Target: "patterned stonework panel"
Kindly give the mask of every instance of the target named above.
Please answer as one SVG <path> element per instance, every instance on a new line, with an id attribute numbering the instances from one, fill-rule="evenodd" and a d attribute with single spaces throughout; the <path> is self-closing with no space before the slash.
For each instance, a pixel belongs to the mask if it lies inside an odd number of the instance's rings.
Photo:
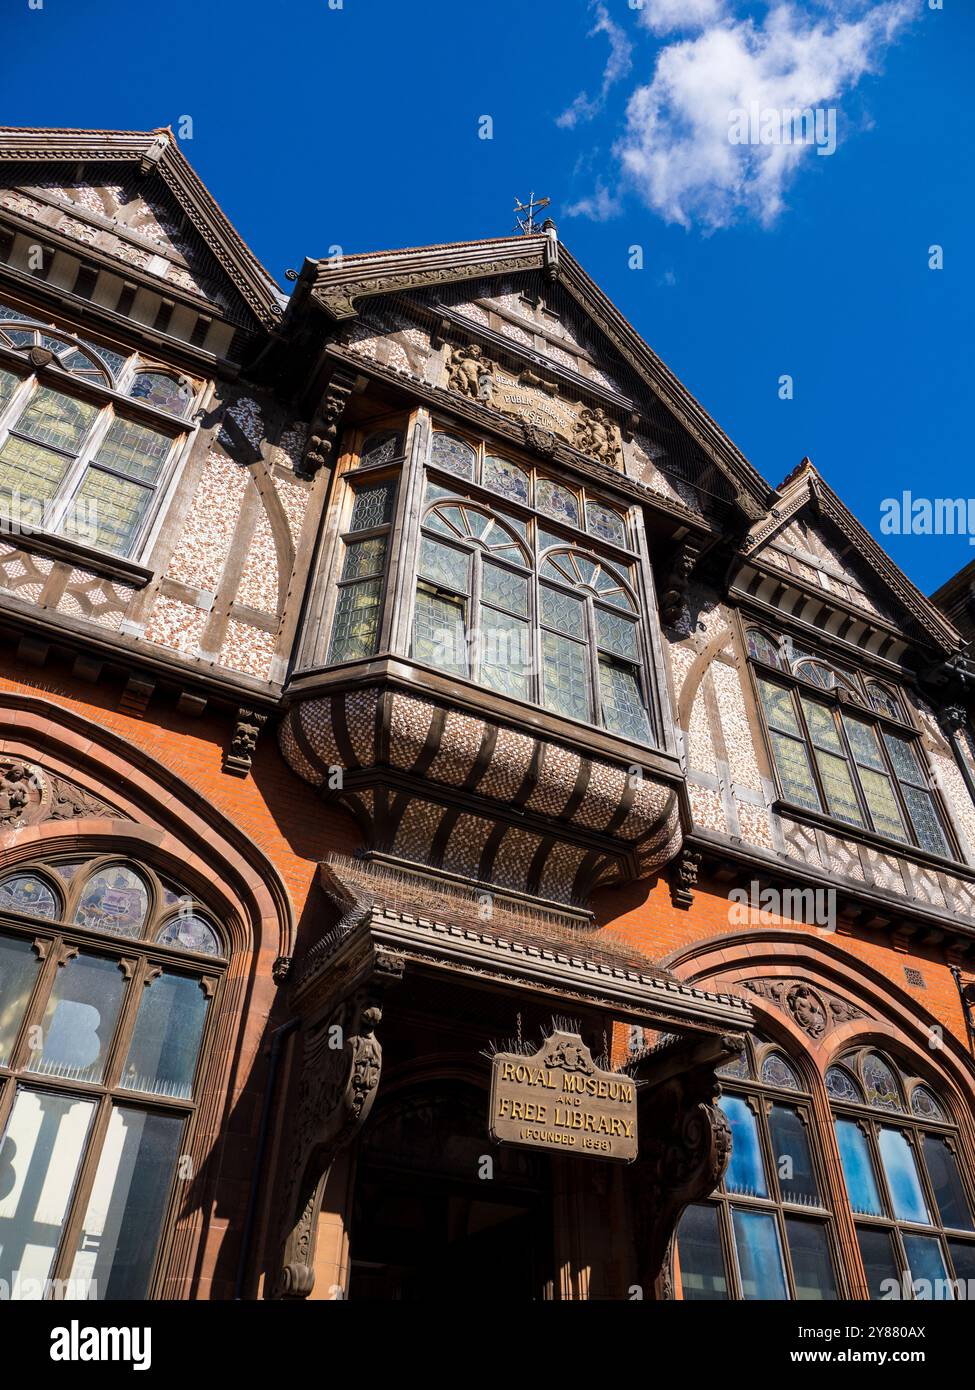
<path id="1" fill-rule="evenodd" d="M 237 590 L 236 601 L 262 613 L 274 613 L 277 608 L 279 584 L 279 575 L 277 551 L 269 519 L 264 510 L 259 518 L 249 545 Z"/>
<path id="2" fill-rule="evenodd" d="M 207 610 L 192 606 L 174 598 L 161 595 L 154 600 L 144 632 L 147 642 L 166 647 L 188 656 L 196 656 L 209 614 Z"/>
<path id="3" fill-rule="evenodd" d="M 830 834 L 824 834 L 823 840 L 828 858 L 828 868 L 846 878 L 861 882 L 865 880 L 858 847 L 855 842 L 843 840 Z"/>
<path id="4" fill-rule="evenodd" d="M 592 830 L 604 830 L 618 812 L 628 781 L 628 773 L 624 769 L 603 763 L 593 763 L 584 798 L 573 814 L 573 821 Z"/>
<path id="5" fill-rule="evenodd" d="M 146 192 L 145 185 L 137 185 L 134 177 L 128 182 L 61 184 L 49 180 L 20 189 L 0 189 L 0 205 L 31 221 L 56 230 L 83 246 L 93 248 L 124 265 L 136 266 L 160 280 L 194 292 L 221 304 L 226 302 L 216 266 L 208 252 L 182 233 L 175 208 L 165 207 L 161 199 Z"/>
<path id="6" fill-rule="evenodd" d="M 736 803 L 741 837 L 744 841 L 770 850 L 774 849 L 769 812 L 764 808 L 740 800 Z"/>
<path id="7" fill-rule="evenodd" d="M 902 862 L 899 858 L 870 849 L 865 849 L 865 855 L 875 883 L 880 888 L 903 895 L 906 891 L 902 871 Z"/>
<path id="8" fill-rule="evenodd" d="M 455 711 L 450 711 L 447 716 L 438 752 L 427 771 L 431 779 L 455 786 L 463 785 L 471 775 L 482 743 L 486 727 L 484 722 Z"/>
<path id="9" fill-rule="evenodd" d="M 687 736 L 687 766 L 689 771 L 717 774 L 717 764 L 714 739 L 702 680 L 695 697 L 688 723 Z"/>
<path id="10" fill-rule="evenodd" d="M 817 868 L 823 868 L 816 833 L 814 829 L 783 817 L 781 823 L 785 846 L 785 852 L 789 858 L 811 865 Z"/>
<path id="11" fill-rule="evenodd" d="M 226 636 L 220 650 L 219 664 L 231 670 L 263 680 L 269 679 L 276 641 L 275 634 L 243 622 L 232 619 L 227 624 Z"/>
<path id="12" fill-rule="evenodd" d="M 721 725 L 731 779 L 736 785 L 757 792 L 761 790 L 761 778 L 752 734 L 739 675 L 736 669 L 721 661 L 716 661 L 710 666 L 721 720 Z"/>
<path id="13" fill-rule="evenodd" d="M 206 591 L 215 592 L 232 545 L 246 488 L 253 485 L 246 468 L 212 446 L 208 453 L 202 476 L 188 510 L 183 528 L 167 571 L 167 577 Z"/>
<path id="14" fill-rule="evenodd" d="M 431 355 L 429 336 L 414 323 L 392 310 L 384 307 L 372 306 L 360 310 L 358 321 L 347 326 L 342 334 L 345 345 L 356 354 L 396 370 L 425 380 L 427 363 Z"/>
<path id="15" fill-rule="evenodd" d="M 394 694 L 390 734 L 390 758 L 393 765 L 404 769 L 413 767 L 419 759 L 433 722 L 437 707 L 429 702 L 420 700 L 398 693 Z"/>
<path id="16" fill-rule="evenodd" d="M 443 866 L 448 871 L 473 879 L 479 878 L 481 860 L 485 845 L 494 827 L 494 822 L 466 813 L 459 817 L 452 830 L 444 853 Z"/>
<path id="17" fill-rule="evenodd" d="M 345 699 L 346 724 L 353 751 L 359 764 L 363 766 L 369 766 L 375 762 L 376 716 L 378 692 L 374 689 L 351 692 Z"/>
<path id="18" fill-rule="evenodd" d="M 478 783 L 478 792 L 502 801 L 510 799 L 522 787 L 529 769 L 537 742 L 531 737 L 506 728 L 499 728 L 489 768 Z"/>
<path id="19" fill-rule="evenodd" d="M 527 803 L 529 809 L 545 815 L 557 815 L 562 812 L 573 793 L 581 764 L 580 755 L 549 743 L 546 747 L 542 773 L 538 785 Z"/>
<path id="20" fill-rule="evenodd" d="M 0 542 L 0 589 L 12 594 L 26 602 L 36 604 L 52 570 L 54 562 L 46 557 L 31 554 L 11 544 Z"/>
<path id="21" fill-rule="evenodd" d="M 289 711 L 280 727 L 279 742 L 285 760 L 301 778 L 324 790 L 327 778 L 319 765 L 347 767 L 350 755 L 342 756 L 346 730 L 357 769 L 371 770 L 376 785 L 390 787 L 390 815 L 399 817 L 398 824 L 384 825 L 382 850 L 390 843 L 394 852 L 427 864 L 444 843 L 442 867 L 471 879 L 477 878 L 488 838 L 495 830 L 503 831 L 489 878 L 500 885 L 567 901 L 573 896 L 580 867 L 587 860 L 587 879 L 603 872 L 600 857 L 613 861 L 619 878 L 619 861 L 625 858 L 628 877 L 652 874 L 678 850 L 681 838 L 677 798 L 671 789 L 646 777 L 632 786 L 628 769 L 588 759 L 579 752 L 499 728 L 455 710 L 441 712 L 435 703 L 388 690 L 383 696 L 382 716 L 389 721 L 390 765 L 400 772 L 412 772 L 423 779 L 424 796 L 404 797 L 378 758 L 379 691 L 372 688 L 302 702 Z M 510 823 L 517 810 L 516 795 L 534 766 L 537 779 L 523 813 L 549 819 L 552 828 L 545 836 Z M 467 790 L 484 802 L 484 815 L 465 811 L 457 818 L 455 803 L 446 795 L 438 798 L 437 787 Z M 543 863 L 525 855 L 548 843 Z M 586 781 L 580 806 L 573 812 L 576 788 Z M 333 703 L 343 705 L 344 718 L 333 718 Z M 406 810 L 410 806 L 438 807 L 436 818 L 432 810 Z M 591 837 L 603 832 L 607 836 L 600 847 Z M 620 830 L 607 829 L 624 815 Z M 531 880 L 541 873 L 545 890 Z M 489 765 L 478 774 L 482 757 Z"/>
<path id="22" fill-rule="evenodd" d="M 72 569 L 63 593 L 57 605 L 57 612 L 86 620 L 113 631 L 117 631 L 136 591 L 130 586 L 109 580 L 86 570 Z"/>
<path id="23" fill-rule="evenodd" d="M 689 778 L 688 783 L 688 794 L 695 826 L 719 833 L 727 833 L 728 827 L 724 804 L 720 793 L 713 789 L 696 783 Z"/>
<path id="24" fill-rule="evenodd" d="M 672 471 L 668 471 L 669 461 L 666 449 L 640 434 L 635 434 L 632 440 L 624 445 L 625 468 L 628 475 L 641 482 L 660 497 L 683 506 L 699 515 L 704 514 L 701 500 L 695 489 Z"/>

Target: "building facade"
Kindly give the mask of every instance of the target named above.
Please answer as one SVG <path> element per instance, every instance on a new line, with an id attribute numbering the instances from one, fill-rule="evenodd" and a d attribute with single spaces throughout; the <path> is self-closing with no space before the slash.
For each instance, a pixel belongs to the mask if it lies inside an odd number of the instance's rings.
<path id="1" fill-rule="evenodd" d="M 588 277 L 549 225 L 521 236 L 306 261 L 285 297 L 202 187 L 171 132 L 0 130 L 0 854 L 0 1278 L 12 1298 L 428 1299 L 503 1292 L 513 1299 L 818 1298 L 940 1295 L 975 1274 L 975 1095 L 967 1001 L 975 926 L 975 763 L 965 639 L 885 555 L 806 460 L 776 489 L 765 482 Z M 620 1163 L 595 1118 L 522 1110 L 522 1142 L 495 1143 L 489 1090 L 498 1053 L 574 1073 L 592 1094 L 634 1093 L 636 1156 Z"/>

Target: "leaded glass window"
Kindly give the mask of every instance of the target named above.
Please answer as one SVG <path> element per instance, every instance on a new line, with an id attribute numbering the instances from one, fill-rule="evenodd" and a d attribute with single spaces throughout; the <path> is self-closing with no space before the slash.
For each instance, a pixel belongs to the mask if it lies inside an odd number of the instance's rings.
<path id="1" fill-rule="evenodd" d="M 857 1222 L 858 1241 L 871 1298 L 952 1299 L 951 1280 L 968 1278 L 975 1267 L 975 1227 L 970 1180 L 960 1159 L 959 1136 L 946 1105 L 928 1085 L 869 1048 L 861 1048 L 828 1069 L 826 1080 L 834 1111 L 836 1135 L 849 1202 Z"/>
<path id="2" fill-rule="evenodd" d="M 529 473 L 512 462 L 503 458 L 487 455 L 484 460 L 482 472 L 482 485 L 495 492 L 499 496 L 528 505 L 530 501 L 530 490 L 531 482 Z"/>
<path id="3" fill-rule="evenodd" d="M 126 415 L 118 414 L 114 405 L 100 405 L 73 396 L 68 389 L 30 378 L 22 391 L 19 378 L 5 391 L 8 374 L 0 375 L 0 512 L 14 529 L 50 531 L 120 556 L 134 556 L 147 531 L 151 515 L 183 439 L 175 423 L 170 431 L 129 415 L 138 407 L 125 404 Z M 57 359 L 66 370 L 104 385 L 113 383 L 107 367 L 97 365 L 76 347 Z M 136 394 L 133 400 L 149 400 Z"/>
<path id="4" fill-rule="evenodd" d="M 152 1292 L 156 1261 L 179 1160 L 200 1095 L 199 1061 L 221 974 L 224 949 L 214 922 L 186 889 L 140 866 L 88 854 L 19 869 L 2 881 L 15 905 L 0 896 L 0 1164 L 9 1179 L 0 1189 L 0 1278 L 11 1299 L 48 1299 L 58 1286 L 68 1298 L 143 1299 Z M 25 887 L 31 882 L 44 887 L 40 894 Z"/>
<path id="5" fill-rule="evenodd" d="M 765 669 L 779 660 L 766 635 L 752 629 L 748 636 L 750 656 L 760 664 L 755 677 L 782 799 L 795 806 L 825 814 L 838 821 L 948 858 L 954 853 L 936 794 L 929 785 L 917 740 L 870 714 L 863 695 L 851 676 L 836 672 L 816 659 L 801 657 L 792 664 L 793 674 L 833 695 L 821 696 L 804 686 L 773 678 Z M 879 710 L 871 695 L 872 708 L 887 716 L 891 709 Z M 847 694 L 856 699 L 859 708 L 852 707 Z"/>
<path id="6" fill-rule="evenodd" d="M 341 558 L 328 657 L 329 665 L 364 659 L 376 654 L 379 641 L 390 531 L 395 505 L 397 479 L 394 474 L 367 481 L 348 474 L 349 490 L 345 502 L 348 520 L 341 543 Z M 380 436 L 370 436 L 373 446 L 381 450 L 392 439 L 397 450 L 401 436 L 385 432 Z M 368 438 L 363 447 L 371 445 Z"/>
<path id="7" fill-rule="evenodd" d="M 137 374 L 130 385 L 128 393 L 131 397 L 158 408 L 180 416 L 185 415 L 195 394 L 192 384 L 186 378 L 159 371 L 145 371 Z"/>
<path id="8" fill-rule="evenodd" d="M 710 1200 L 688 1208 L 678 1228 L 678 1260 L 683 1297 L 695 1299 L 834 1300 L 842 1296 L 837 1269 L 836 1238 L 813 1131 L 812 1105 L 797 1067 L 771 1044 L 754 1036 L 746 1040 L 744 1056 L 719 1069 L 723 1093 L 719 1101 L 732 1133 L 732 1150 L 723 1181 Z"/>

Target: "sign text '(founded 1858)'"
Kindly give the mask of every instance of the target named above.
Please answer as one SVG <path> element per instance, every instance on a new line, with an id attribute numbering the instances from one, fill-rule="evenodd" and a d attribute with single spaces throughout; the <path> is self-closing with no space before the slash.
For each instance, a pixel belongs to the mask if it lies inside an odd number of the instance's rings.
<path id="1" fill-rule="evenodd" d="M 489 1133 L 498 1142 L 607 1159 L 633 1161 L 638 1153 L 636 1083 L 630 1076 L 597 1068 L 587 1046 L 577 1034 L 555 1031 L 532 1057 L 514 1053 L 498 1053 L 493 1056 Z"/>

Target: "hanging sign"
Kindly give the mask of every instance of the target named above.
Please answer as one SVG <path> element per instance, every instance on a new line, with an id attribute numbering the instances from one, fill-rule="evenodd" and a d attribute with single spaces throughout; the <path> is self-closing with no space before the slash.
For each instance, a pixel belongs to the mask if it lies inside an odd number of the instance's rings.
<path id="1" fill-rule="evenodd" d="M 493 1055 L 489 1127 L 490 1137 L 500 1143 L 628 1162 L 635 1160 L 638 1152 L 636 1082 L 625 1074 L 599 1069 L 579 1034 L 554 1031 L 532 1056 L 516 1053 L 497 1053 Z"/>

